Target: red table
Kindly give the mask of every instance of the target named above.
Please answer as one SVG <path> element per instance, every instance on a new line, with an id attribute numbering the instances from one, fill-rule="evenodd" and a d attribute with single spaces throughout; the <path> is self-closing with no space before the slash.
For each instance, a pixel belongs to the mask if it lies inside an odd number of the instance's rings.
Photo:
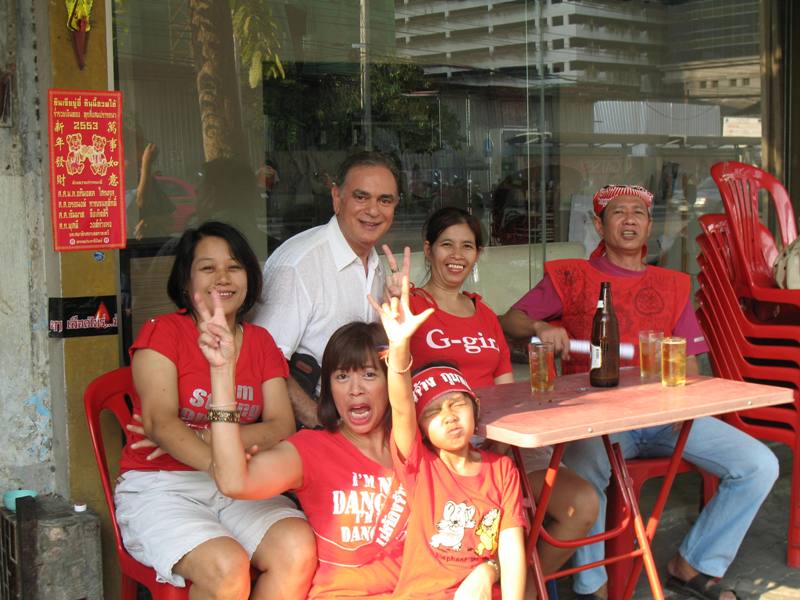
<path id="1" fill-rule="evenodd" d="M 664 388 L 659 381 L 641 382 L 638 368 L 621 369 L 620 386 L 615 388 L 594 388 L 589 386 L 588 374 L 576 374 L 557 378 L 554 391 L 532 394 L 528 381 L 477 389 L 481 410 L 479 433 L 492 440 L 512 445 L 518 465 L 523 467 L 518 449 L 554 445 L 554 452 L 540 497 L 535 500 L 525 477 L 521 477 L 526 497 L 532 502 L 532 520 L 527 549 L 534 569 L 539 598 L 547 598 L 544 581 L 631 556 L 640 558 L 625 597 L 630 597 L 643 561 L 655 599 L 662 600 L 663 594 L 653 559 L 650 544 L 680 461 L 693 419 L 751 408 L 793 402 L 792 391 L 788 389 L 703 376 L 689 376 L 685 387 Z M 612 485 L 618 485 L 633 521 L 639 548 L 624 556 L 607 558 L 603 561 L 542 576 L 536 546 L 540 535 L 549 542 L 553 539 L 541 528 L 565 443 L 602 435 L 612 470 Z M 609 442 L 609 434 L 635 429 L 678 422 L 684 422 L 660 492 L 646 528 L 643 523 L 620 450 Z M 610 531 L 575 542 L 561 542 L 560 545 L 580 545 L 609 539 L 627 527 L 625 522 Z"/>

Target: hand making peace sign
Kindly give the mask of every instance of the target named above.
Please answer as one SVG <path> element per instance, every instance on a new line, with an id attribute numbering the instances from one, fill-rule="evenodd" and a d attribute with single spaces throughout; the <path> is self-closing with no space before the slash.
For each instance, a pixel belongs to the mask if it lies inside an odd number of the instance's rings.
<path id="1" fill-rule="evenodd" d="M 402 292 L 402 285 L 403 277 L 410 281 L 411 248 L 407 246 L 404 248 L 402 268 L 399 269 L 397 261 L 391 249 L 387 244 L 383 244 L 382 249 L 386 257 L 390 272 L 386 275 L 383 299 L 387 302 L 389 298 L 399 298 Z"/>
<path id="2" fill-rule="evenodd" d="M 211 367 L 222 367 L 235 361 L 235 336 L 230 330 L 224 312 L 222 302 L 217 291 L 213 289 L 211 293 L 213 308 L 213 314 L 209 311 L 199 294 L 194 294 L 194 303 L 200 335 L 198 341 L 199 346 L 201 350 Z"/>

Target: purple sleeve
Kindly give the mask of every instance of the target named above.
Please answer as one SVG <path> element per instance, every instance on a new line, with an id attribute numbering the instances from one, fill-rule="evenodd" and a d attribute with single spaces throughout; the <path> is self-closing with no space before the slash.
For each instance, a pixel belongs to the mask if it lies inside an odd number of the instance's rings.
<path id="1" fill-rule="evenodd" d="M 561 317 L 563 305 L 549 276 L 545 275 L 539 283 L 511 307 L 524 313 L 530 318 L 534 320 L 552 320 Z"/>
<path id="2" fill-rule="evenodd" d="M 705 340 L 703 332 L 698 322 L 691 299 L 687 299 L 685 306 L 672 332 L 673 335 L 686 338 L 687 342 L 686 351 L 687 356 L 694 356 L 699 354 L 708 352 L 708 346 Z"/>

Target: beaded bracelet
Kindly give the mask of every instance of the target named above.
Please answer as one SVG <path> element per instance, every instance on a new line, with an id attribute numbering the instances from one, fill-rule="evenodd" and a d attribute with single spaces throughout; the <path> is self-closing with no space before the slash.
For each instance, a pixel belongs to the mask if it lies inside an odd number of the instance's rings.
<path id="1" fill-rule="evenodd" d="M 389 362 L 389 356 L 387 352 L 384 360 L 388 369 L 393 372 L 397 374 L 403 374 L 409 371 L 413 364 L 413 357 L 411 357 L 408 365 L 403 370 L 399 370 L 392 368 Z"/>
<path id="2" fill-rule="evenodd" d="M 240 415 L 238 411 L 234 410 L 222 410 L 210 407 L 207 409 L 207 420 L 212 423 L 216 422 L 225 423 L 240 423 Z"/>

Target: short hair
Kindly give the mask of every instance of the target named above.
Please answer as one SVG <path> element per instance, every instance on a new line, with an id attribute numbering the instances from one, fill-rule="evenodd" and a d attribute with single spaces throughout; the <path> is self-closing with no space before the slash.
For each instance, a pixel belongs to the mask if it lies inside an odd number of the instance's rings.
<path id="1" fill-rule="evenodd" d="M 174 262 L 167 283 L 167 293 L 177 308 L 186 310 L 191 314 L 196 316 L 193 302 L 188 293 L 188 287 L 192 274 L 191 269 L 197 245 L 205 237 L 218 237 L 226 242 L 233 258 L 244 268 L 247 278 L 247 292 L 242 305 L 237 312 L 236 319 L 240 322 L 243 317 L 255 304 L 261 296 L 263 281 L 260 263 L 245 237 L 234 227 L 225 223 L 214 221 L 208 221 L 195 228 L 187 229 L 178 240 Z"/>
<path id="2" fill-rule="evenodd" d="M 318 407 L 318 420 L 325 429 L 332 432 L 338 431 L 340 424 L 340 416 L 333 400 L 331 378 L 335 370 L 351 370 L 360 369 L 367 365 L 371 365 L 381 369 L 386 377 L 387 371 L 384 361 L 380 359 L 379 351 L 387 347 L 388 343 L 385 333 L 380 323 L 353 322 L 340 327 L 333 333 L 323 353 L 320 378 L 320 395 Z M 391 416 L 387 397 L 387 409 L 384 425 L 389 429 Z"/>
<path id="3" fill-rule="evenodd" d="M 359 167 L 382 167 L 388 169 L 394 178 L 399 195 L 401 192 L 401 184 L 400 169 L 397 161 L 390 156 L 384 153 L 376 151 L 361 151 L 348 155 L 340 165 L 337 174 L 337 186 L 343 185 L 347 175 L 351 169 Z"/>
<path id="4" fill-rule="evenodd" d="M 473 215 L 460 208 L 449 206 L 437 210 L 428 217 L 423 226 L 423 239 L 432 246 L 436 241 L 444 230 L 454 225 L 461 224 L 466 224 L 474 235 L 477 248 L 483 248 L 483 235 L 481 225 L 478 219 Z"/>

